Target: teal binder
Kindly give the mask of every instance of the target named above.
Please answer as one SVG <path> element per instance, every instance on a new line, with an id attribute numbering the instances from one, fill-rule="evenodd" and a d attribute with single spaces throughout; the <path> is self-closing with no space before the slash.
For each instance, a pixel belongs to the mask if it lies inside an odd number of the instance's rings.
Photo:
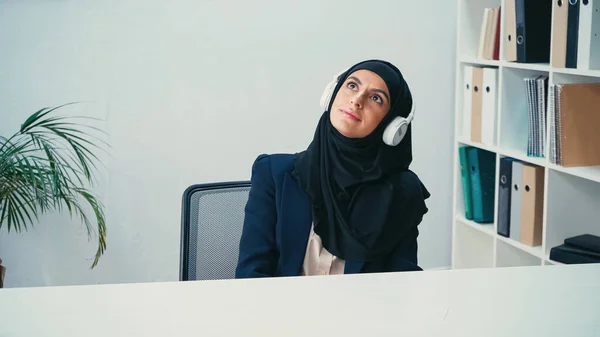
<path id="1" fill-rule="evenodd" d="M 470 174 L 471 192 L 473 212 L 473 221 L 480 223 L 493 223 L 494 217 L 495 180 L 496 158 L 496 154 L 488 151 L 473 147 L 466 150 L 467 152 L 467 159 L 470 166 Z"/>
<path id="2" fill-rule="evenodd" d="M 469 165 L 467 155 L 467 148 L 471 148 L 468 146 L 459 147 L 459 161 L 463 192 L 464 208 L 465 214 L 465 218 L 469 220 L 473 220 L 472 204 L 471 187 L 471 183 L 469 171 Z"/>

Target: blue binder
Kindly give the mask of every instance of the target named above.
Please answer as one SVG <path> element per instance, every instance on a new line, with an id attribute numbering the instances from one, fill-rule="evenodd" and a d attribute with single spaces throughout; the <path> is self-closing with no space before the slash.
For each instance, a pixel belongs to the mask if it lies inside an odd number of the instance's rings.
<path id="1" fill-rule="evenodd" d="M 513 158 L 505 157 L 500 159 L 499 172 L 498 199 L 497 233 L 505 237 L 510 237 L 510 222 L 512 179 L 512 164 Z"/>
<path id="2" fill-rule="evenodd" d="M 471 146 L 464 146 L 459 148 L 459 160 L 461 177 L 463 192 L 463 196 L 465 216 L 466 219 L 471 220 L 473 219 L 472 204 L 471 187 L 471 183 L 469 169 L 469 165 L 467 157 L 467 150 Z"/>
<path id="3" fill-rule="evenodd" d="M 568 4 L 567 30 L 566 61 L 565 68 L 577 68 L 578 50 L 579 24 L 580 5 L 581 1 L 568 1 L 566 5 Z"/>
<path id="4" fill-rule="evenodd" d="M 517 62 L 524 63 L 548 63 L 550 59 L 551 36 L 552 14 L 553 2 L 550 0 L 515 0 L 516 34 L 517 32 Z"/>
<path id="5" fill-rule="evenodd" d="M 469 148 L 467 151 L 467 158 L 470 165 L 470 173 L 472 194 L 471 192 L 473 211 L 473 221 L 480 223 L 492 223 L 494 219 L 495 176 L 496 163 L 495 158 L 496 154 L 488 151 L 477 148 Z"/>

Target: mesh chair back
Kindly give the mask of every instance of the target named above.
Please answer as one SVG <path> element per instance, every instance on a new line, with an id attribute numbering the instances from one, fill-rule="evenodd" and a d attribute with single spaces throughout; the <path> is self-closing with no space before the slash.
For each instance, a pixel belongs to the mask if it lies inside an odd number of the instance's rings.
<path id="1" fill-rule="evenodd" d="M 231 182 L 193 185 L 186 190 L 183 196 L 182 213 L 180 276 L 180 281 L 196 280 L 234 279 L 239 252 L 239 243 L 242 231 L 245 207 L 247 202 L 250 188 L 250 181 L 240 181 L 238 182 Z"/>

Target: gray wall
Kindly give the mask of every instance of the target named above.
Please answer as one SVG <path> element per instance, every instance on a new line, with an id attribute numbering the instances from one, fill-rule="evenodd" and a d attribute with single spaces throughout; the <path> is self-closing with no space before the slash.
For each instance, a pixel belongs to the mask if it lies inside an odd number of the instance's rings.
<path id="1" fill-rule="evenodd" d="M 34 229 L 20 234 L 0 230 L 0 255 L 7 269 L 6 287 L 159 281 L 178 280 L 181 193 L 187 186 L 197 183 L 249 178 L 251 163 L 260 152 L 299 152 L 308 145 L 321 112 L 318 105 L 323 88 L 336 72 L 362 59 L 374 57 L 391 60 L 403 71 L 419 104 L 414 125 L 414 169 L 431 191 L 430 210 L 421 227 L 419 259 L 423 268 L 442 268 L 450 266 L 452 173 L 456 1 L 440 0 L 429 2 L 397 0 L 367 2 L 306 0 L 294 3 L 271 0 L 239 1 L 115 1 L 0 1 L 0 135 L 11 135 L 30 113 L 40 108 L 75 101 L 93 101 L 63 110 L 67 114 L 83 114 L 104 119 L 103 127 L 113 148 L 96 190 L 102 197 L 108 217 L 108 249 L 95 271 L 88 268 L 96 248 L 94 241 L 88 242 L 83 225 L 61 214 L 46 215 Z"/>

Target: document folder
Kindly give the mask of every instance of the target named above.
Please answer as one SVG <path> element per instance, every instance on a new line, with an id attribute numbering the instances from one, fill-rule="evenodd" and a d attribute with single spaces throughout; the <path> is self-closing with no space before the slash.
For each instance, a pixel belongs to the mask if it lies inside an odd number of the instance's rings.
<path id="1" fill-rule="evenodd" d="M 504 57 L 506 61 L 512 62 L 517 61 L 517 43 L 516 20 L 516 13 L 515 0 L 505 0 L 504 33 Z"/>
<path id="2" fill-rule="evenodd" d="M 482 94 L 483 78 L 483 67 L 473 67 L 472 71 L 473 75 L 472 81 L 473 87 L 472 95 L 471 112 L 471 141 L 481 143 L 482 139 L 482 102 L 483 98 Z"/>
<path id="3" fill-rule="evenodd" d="M 566 55 L 567 33 L 568 5 L 568 0 L 553 0 L 554 16 L 552 26 L 552 66 L 558 68 L 566 68 Z"/>
<path id="4" fill-rule="evenodd" d="M 567 167 L 580 166 L 593 166 L 600 165 L 600 133 L 598 129 L 600 122 L 600 83 L 573 83 L 571 84 L 555 84 L 556 90 L 554 94 L 556 102 L 556 117 L 554 123 L 557 123 L 555 141 L 557 148 L 557 164 Z"/>
<path id="5" fill-rule="evenodd" d="M 470 167 L 470 173 L 472 194 L 471 192 L 473 211 L 473 221 L 480 223 L 489 223 L 493 222 L 494 215 L 495 181 L 495 153 L 473 147 L 467 149 L 467 156 Z"/>
<path id="6" fill-rule="evenodd" d="M 555 247 L 551 248 L 549 257 L 551 260 L 568 264 L 600 263 L 600 237 L 589 234 L 583 234 L 577 236 L 565 239 L 563 244 Z"/>
<path id="7" fill-rule="evenodd" d="M 564 240 L 564 243 L 578 248 L 587 250 L 595 252 L 600 254 L 600 237 L 595 235 L 589 234 L 582 234 L 576 236 L 570 237 Z"/>
<path id="8" fill-rule="evenodd" d="M 579 24 L 580 6 L 581 0 L 569 0 L 568 3 L 567 36 L 566 53 L 566 68 L 576 68 L 577 66 L 578 50 Z"/>
<path id="9" fill-rule="evenodd" d="M 510 237 L 510 223 L 512 176 L 512 163 L 514 159 L 507 157 L 500 158 L 499 175 L 498 210 L 497 223 L 497 233 L 505 237 Z"/>
<path id="10" fill-rule="evenodd" d="M 542 244 L 543 208 L 544 186 L 544 168 L 540 166 L 529 164 L 523 164 L 522 169 L 522 174 L 521 207 L 520 242 L 529 246 L 538 246 Z"/>
<path id="11" fill-rule="evenodd" d="M 512 162 L 512 171 L 511 178 L 512 186 L 511 193 L 510 216 L 510 238 L 516 241 L 520 241 L 521 229 L 522 205 L 522 182 L 523 166 L 523 162 L 516 160 Z"/>
<path id="12" fill-rule="evenodd" d="M 464 146 L 459 148 L 459 160 L 461 177 L 463 192 L 463 198 L 465 214 L 464 215 L 466 219 L 473 220 L 471 187 L 470 168 L 468 160 L 467 152 L 468 146 Z"/>
<path id="13" fill-rule="evenodd" d="M 515 4 L 517 43 L 517 61 L 521 63 L 549 63 L 550 59 L 551 32 L 552 14 L 552 2 L 548 0 L 516 0 Z"/>
<path id="14" fill-rule="evenodd" d="M 497 87 L 498 69 L 496 68 L 487 67 L 483 69 L 482 104 L 482 115 L 481 138 L 481 143 L 488 145 L 494 145 L 495 139 L 495 125 L 497 105 Z"/>
<path id="15" fill-rule="evenodd" d="M 471 140 L 471 130 L 472 108 L 473 86 L 473 66 L 464 66 L 463 85 L 463 109 L 462 132 L 464 140 Z"/>
<path id="16" fill-rule="evenodd" d="M 581 2 L 580 7 L 577 61 L 577 68 L 584 70 L 600 68 L 600 0 L 587 0 Z"/>

